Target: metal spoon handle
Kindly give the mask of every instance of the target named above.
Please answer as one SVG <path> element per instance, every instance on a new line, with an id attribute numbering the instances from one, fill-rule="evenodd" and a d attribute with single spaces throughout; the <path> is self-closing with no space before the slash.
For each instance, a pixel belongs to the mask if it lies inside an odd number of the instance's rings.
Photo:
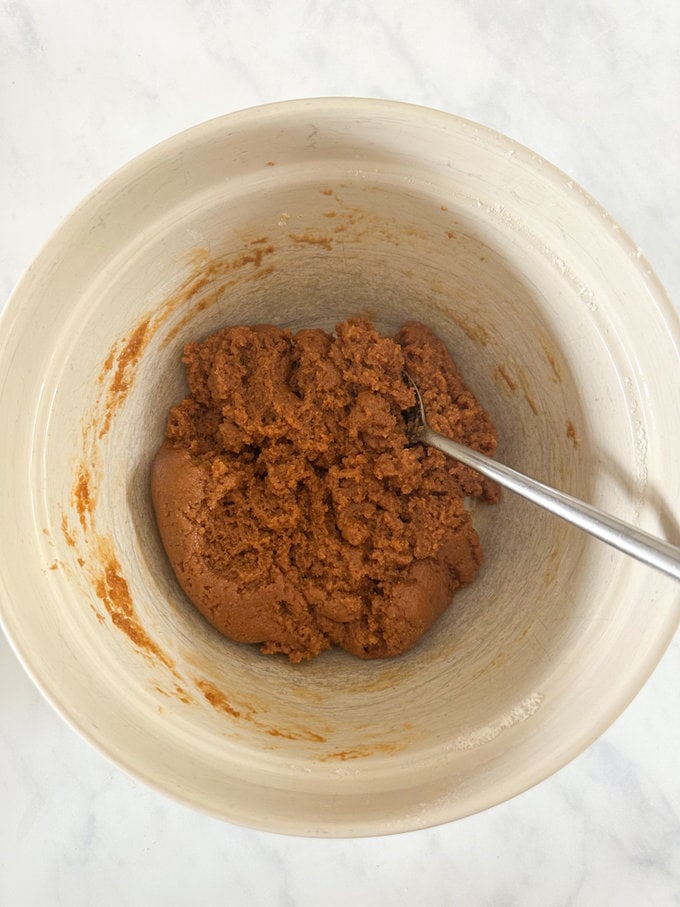
<path id="1" fill-rule="evenodd" d="M 639 529 L 580 500 L 544 484 L 442 435 L 425 426 L 419 441 L 428 444 L 493 480 L 623 552 L 675 578 L 680 580 L 680 548 Z"/>

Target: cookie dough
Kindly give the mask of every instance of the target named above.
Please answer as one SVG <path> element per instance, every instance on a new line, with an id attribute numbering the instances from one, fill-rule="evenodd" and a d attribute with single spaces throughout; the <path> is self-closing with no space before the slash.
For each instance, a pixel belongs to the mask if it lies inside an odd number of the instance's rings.
<path id="1" fill-rule="evenodd" d="M 406 323 L 394 338 L 382 337 L 367 320 L 353 319 L 338 325 L 334 335 L 318 330 L 289 331 L 270 325 L 226 328 L 184 349 L 190 395 L 169 413 L 166 437 L 152 464 L 151 481 L 153 501 L 163 544 L 178 580 L 190 600 L 217 629 L 235 641 L 259 644 L 263 653 L 284 653 L 293 662 L 309 659 L 335 644 L 364 659 L 395 656 L 411 648 L 449 605 L 455 590 L 472 581 L 482 562 L 480 542 L 464 503 L 467 495 L 492 503 L 498 499 L 497 487 L 473 471 L 424 446 L 408 446 L 403 412 L 414 403 L 413 391 L 402 379 L 405 368 L 419 384 L 431 427 L 493 456 L 498 437 L 489 417 L 467 387 L 444 345 L 422 323 Z"/>

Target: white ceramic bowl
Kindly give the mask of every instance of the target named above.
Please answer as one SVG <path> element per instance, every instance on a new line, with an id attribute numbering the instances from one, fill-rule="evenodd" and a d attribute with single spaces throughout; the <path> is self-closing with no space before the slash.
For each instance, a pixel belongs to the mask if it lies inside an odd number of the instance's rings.
<path id="1" fill-rule="evenodd" d="M 431 325 L 446 342 L 500 430 L 499 458 L 657 533 L 678 534 L 670 511 L 680 498 L 680 393 L 677 319 L 645 259 L 606 213 L 572 181 L 530 151 L 483 127 L 434 111 L 383 101 L 333 99 L 292 102 L 248 110 L 203 124 L 156 147 L 117 172 L 64 221 L 24 277 L 5 310 L 0 334 L 1 492 L 4 517 L 0 534 L 1 611 L 5 629 L 27 669 L 61 715 L 120 766 L 167 794 L 206 812 L 254 827 L 311 835 L 364 835 L 413 829 L 462 817 L 513 796 L 560 768 L 600 734 L 639 690 L 669 642 L 678 622 L 678 591 L 672 582 L 508 494 L 497 508 L 478 507 L 475 516 L 488 560 L 481 574 L 415 650 L 395 660 L 363 663 L 338 650 L 297 667 L 221 638 L 183 598 L 163 554 L 149 504 L 149 463 L 162 438 L 167 408 L 183 396 L 182 344 L 227 324 L 260 322 L 329 328 L 350 314 L 368 313 L 387 331 L 414 317 Z"/>

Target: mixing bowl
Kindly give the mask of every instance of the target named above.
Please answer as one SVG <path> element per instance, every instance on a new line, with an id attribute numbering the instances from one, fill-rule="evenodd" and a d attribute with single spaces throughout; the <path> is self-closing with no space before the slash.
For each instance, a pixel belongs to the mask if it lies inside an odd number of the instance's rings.
<path id="1" fill-rule="evenodd" d="M 680 498 L 680 393 L 677 318 L 645 259 L 604 210 L 571 180 L 535 154 L 483 126 L 438 112 L 382 100 L 328 99 L 288 102 L 230 114 L 170 139 L 118 171 L 65 220 L 24 276 L 5 310 L 0 334 L 1 490 L 4 518 L 0 534 L 1 613 L 5 630 L 31 676 L 64 718 L 123 769 L 188 805 L 238 823 L 294 834 L 342 836 L 396 832 L 453 820 L 496 804 L 547 777 L 590 744 L 621 712 L 653 670 L 679 622 L 678 591 L 674 583 L 507 493 L 498 507 L 478 506 L 473 513 L 487 558 L 480 574 L 414 650 L 393 660 L 367 663 L 336 650 L 298 667 L 225 639 L 203 620 L 182 594 L 162 551 L 150 503 L 148 466 L 163 437 L 167 409 L 185 394 L 182 345 L 227 324 L 271 322 L 292 328 L 332 326 L 349 315 L 366 314 L 388 333 L 412 318 L 437 331 L 498 427 L 500 459 L 673 541 L 680 537 L 671 509 Z"/>

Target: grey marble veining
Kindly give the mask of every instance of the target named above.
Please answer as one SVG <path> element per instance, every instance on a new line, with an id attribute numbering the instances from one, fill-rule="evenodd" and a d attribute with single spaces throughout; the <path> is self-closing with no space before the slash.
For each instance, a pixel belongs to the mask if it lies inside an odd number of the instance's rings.
<path id="1" fill-rule="evenodd" d="M 676 305 L 680 305 L 680 5 L 669 0 L 644 5 L 632 0 L 546 2 L 329 2 L 325 0 L 163 0 L 63 0 L 14 0 L 0 4 L 0 303 L 60 219 L 110 172 L 157 141 L 204 119 L 250 105 L 284 98 L 343 94 L 394 98 L 433 106 L 475 119 L 505 132 L 558 165 L 603 203 L 648 256 Z M 0 634 L 0 904 L 7 905 L 265 905 L 497 905 L 501 907 L 680 904 L 680 725 L 680 639 L 676 639 L 643 691 L 603 737 L 560 773 L 510 802 L 459 823 L 398 837 L 350 841 L 301 840 L 240 829 L 193 813 L 128 778 L 80 739 L 42 699 Z"/>

